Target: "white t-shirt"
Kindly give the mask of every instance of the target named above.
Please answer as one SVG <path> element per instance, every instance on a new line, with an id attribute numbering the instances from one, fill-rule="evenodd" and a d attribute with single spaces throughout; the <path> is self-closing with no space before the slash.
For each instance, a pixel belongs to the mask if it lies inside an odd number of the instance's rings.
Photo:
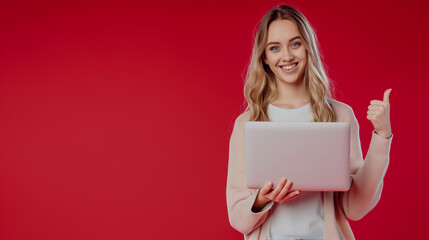
<path id="1" fill-rule="evenodd" d="M 324 239 L 324 220 L 323 197 L 323 192 L 315 192 L 303 191 L 300 196 L 280 204 L 278 203 L 274 204 L 270 218 L 268 219 L 269 223 L 268 239 L 271 240 L 320 239 Z M 271 104 L 268 107 L 268 116 L 272 122 L 280 121 L 291 122 L 298 122 L 302 121 L 307 122 L 313 122 L 314 120 L 310 103 L 295 109 L 288 109 L 280 108 Z"/>

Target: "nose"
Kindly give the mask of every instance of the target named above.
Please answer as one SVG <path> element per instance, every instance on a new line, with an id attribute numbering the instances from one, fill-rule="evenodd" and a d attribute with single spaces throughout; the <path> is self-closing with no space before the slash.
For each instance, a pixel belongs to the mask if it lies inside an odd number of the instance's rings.
<path id="1" fill-rule="evenodd" d="M 282 52 L 282 61 L 289 62 L 293 60 L 294 58 L 294 57 L 290 50 L 287 47 L 282 49 L 285 49 Z"/>

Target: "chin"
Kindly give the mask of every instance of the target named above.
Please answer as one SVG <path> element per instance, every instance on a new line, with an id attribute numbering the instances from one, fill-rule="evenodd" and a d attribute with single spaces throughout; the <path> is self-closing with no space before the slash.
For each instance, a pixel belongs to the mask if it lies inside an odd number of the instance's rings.
<path id="1" fill-rule="evenodd" d="M 284 77 L 278 78 L 283 82 L 289 84 L 294 84 L 299 82 L 303 80 L 299 80 L 300 78 L 298 76 L 299 76 L 301 75 L 297 74 L 293 76 Z M 302 76 L 301 78 L 302 79 Z"/>
<path id="2" fill-rule="evenodd" d="M 293 80 L 289 79 L 282 79 L 282 82 L 289 84 L 293 84 L 299 82 L 297 79 L 291 79 Z"/>

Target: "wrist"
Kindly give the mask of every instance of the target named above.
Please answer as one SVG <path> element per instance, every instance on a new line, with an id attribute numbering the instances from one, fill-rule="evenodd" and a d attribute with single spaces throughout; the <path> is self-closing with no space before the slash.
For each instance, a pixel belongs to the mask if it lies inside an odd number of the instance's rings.
<path id="1" fill-rule="evenodd" d="M 255 212 L 260 212 L 266 205 L 270 200 L 267 198 L 258 194 L 252 207 L 252 211 Z"/>
<path id="2" fill-rule="evenodd" d="M 378 131 L 374 130 L 374 134 L 375 133 L 380 136 L 386 139 L 388 139 L 392 136 L 391 132 L 387 133 L 383 131 L 376 132 Z"/>

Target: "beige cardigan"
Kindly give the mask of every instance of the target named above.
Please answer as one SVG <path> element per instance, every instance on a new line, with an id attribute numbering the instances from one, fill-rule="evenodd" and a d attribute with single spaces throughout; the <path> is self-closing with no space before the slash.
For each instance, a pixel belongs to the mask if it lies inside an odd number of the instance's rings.
<path id="1" fill-rule="evenodd" d="M 380 198 L 383 187 L 383 179 L 388 168 L 390 147 L 393 135 L 388 139 L 381 137 L 373 131 L 371 140 L 365 160 L 363 160 L 359 134 L 359 125 L 351 107 L 337 100 L 329 99 L 336 115 L 337 122 L 349 122 L 351 127 L 350 156 L 350 173 L 353 178 L 350 188 L 348 192 L 323 192 L 324 212 L 324 235 L 326 240 L 355 239 L 347 218 L 355 221 L 359 220 L 375 207 Z M 243 112 L 235 121 L 234 127 L 230 138 L 228 172 L 226 191 L 228 215 L 231 226 L 243 234 L 246 240 L 266 240 L 268 235 L 268 221 L 274 201 L 270 201 L 260 212 L 254 213 L 251 209 L 258 193 L 259 189 L 250 189 L 246 187 L 244 144 L 244 125 L 250 118 L 249 112 Z"/>

